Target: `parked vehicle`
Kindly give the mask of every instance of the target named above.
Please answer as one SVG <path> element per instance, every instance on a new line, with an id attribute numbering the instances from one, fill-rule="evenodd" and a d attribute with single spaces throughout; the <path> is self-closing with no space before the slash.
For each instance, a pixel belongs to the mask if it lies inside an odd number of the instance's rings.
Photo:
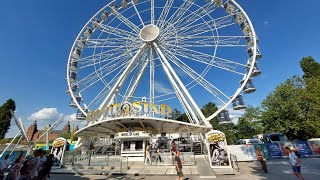
<path id="1" fill-rule="evenodd" d="M 283 142 L 287 142 L 288 140 L 286 136 L 284 134 L 280 133 L 268 133 L 264 134 L 259 134 L 253 137 L 260 140 L 264 142 L 264 143 L 268 143 Z"/>
<path id="2" fill-rule="evenodd" d="M 258 139 L 240 139 L 236 141 L 237 146 L 238 145 L 245 144 L 263 144 L 263 142 Z"/>

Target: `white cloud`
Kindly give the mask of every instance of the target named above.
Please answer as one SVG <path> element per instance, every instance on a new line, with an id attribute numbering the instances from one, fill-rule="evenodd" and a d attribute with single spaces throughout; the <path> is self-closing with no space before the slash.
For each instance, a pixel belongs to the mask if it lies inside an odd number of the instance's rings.
<path id="1" fill-rule="evenodd" d="M 159 93 L 164 94 L 168 93 L 173 92 L 173 90 L 167 87 L 163 84 L 159 82 L 154 81 L 156 82 L 154 82 L 154 87 L 155 91 Z"/>
<path id="2" fill-rule="evenodd" d="M 262 22 L 265 24 L 263 25 L 267 25 L 271 22 L 267 21 Z"/>
<path id="3" fill-rule="evenodd" d="M 39 111 L 32 114 L 32 115 L 27 118 L 32 121 L 38 120 L 36 121 L 40 120 L 39 121 L 43 120 L 48 121 L 53 120 L 57 119 L 56 120 L 60 118 L 63 114 L 58 112 L 57 108 L 44 108 L 40 110 Z"/>
<path id="4" fill-rule="evenodd" d="M 38 129 L 42 129 L 50 124 L 52 125 L 52 124 L 65 114 L 59 112 L 57 108 L 44 108 L 40 110 L 31 114 L 28 118 L 25 118 L 21 117 L 23 123 L 26 130 L 36 119 L 37 123 Z M 83 120 L 84 121 L 76 120 L 76 113 L 74 113 L 69 115 L 65 115 L 63 120 L 60 124 L 60 125 L 55 128 L 57 130 L 61 130 L 66 125 L 68 121 L 72 123 L 73 120 L 75 128 L 77 125 L 80 128 L 84 127 L 87 123 L 87 121 Z M 7 134 L 6 133 L 6 137 L 14 137 L 17 132 L 18 132 L 18 128 L 13 119 L 12 118 L 10 128 Z M 19 113 L 15 112 L 16 116 L 19 117 Z"/>

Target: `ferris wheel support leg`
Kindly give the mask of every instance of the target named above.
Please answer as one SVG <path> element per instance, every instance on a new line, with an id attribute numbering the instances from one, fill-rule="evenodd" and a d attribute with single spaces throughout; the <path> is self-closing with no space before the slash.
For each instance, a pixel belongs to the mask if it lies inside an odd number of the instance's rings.
<path id="1" fill-rule="evenodd" d="M 178 76 L 175 72 L 170 64 L 158 46 L 154 41 L 153 44 L 153 45 L 156 49 L 160 56 L 163 61 L 163 62 L 168 69 L 169 70 L 169 74 L 172 74 L 174 79 L 176 80 L 178 84 L 181 88 L 183 92 L 186 96 L 191 104 L 193 108 L 196 112 L 196 114 L 200 117 L 202 121 L 207 127 L 212 128 L 212 126 L 207 120 L 203 114 L 200 109 L 197 105 L 184 85 Z M 194 113 L 192 109 L 190 110 Z M 188 102 L 187 104 L 189 104 Z"/>
<path id="2" fill-rule="evenodd" d="M 144 43 L 139 49 L 137 52 L 132 58 L 130 62 L 127 66 L 126 68 L 117 81 L 112 88 L 108 94 L 105 99 L 99 107 L 100 110 L 105 107 L 109 105 L 110 105 L 110 101 L 115 93 L 118 92 L 122 85 L 125 81 L 125 80 L 128 76 L 130 73 L 130 72 L 135 65 L 137 61 L 140 54 L 142 53 L 146 46 L 146 43 Z"/>
<path id="3" fill-rule="evenodd" d="M 154 102 L 154 66 L 153 53 L 153 49 L 151 45 L 150 50 L 149 58 L 150 62 L 150 104 L 153 104 Z M 154 116 L 154 113 L 152 113 L 152 116 Z"/>
<path id="4" fill-rule="evenodd" d="M 143 65 L 143 66 L 135 80 L 134 83 L 130 89 L 126 97 L 130 99 L 127 100 L 131 101 L 130 100 L 134 93 L 144 73 L 147 65 L 148 63 L 148 61 L 146 61 Z"/>
<path id="5" fill-rule="evenodd" d="M 177 92 L 177 97 L 181 97 L 182 103 L 185 104 L 185 105 L 187 109 L 190 113 L 193 120 L 193 123 L 198 124 L 200 124 L 198 118 L 191 107 L 189 103 L 186 99 L 184 94 L 179 87 L 177 83 L 172 76 L 168 68 L 165 63 L 166 58 L 163 54 L 162 52 L 156 44 L 157 43 L 153 43 L 153 44 L 159 55 L 161 59 L 162 60 L 160 60 L 164 70 L 174 88 Z"/>

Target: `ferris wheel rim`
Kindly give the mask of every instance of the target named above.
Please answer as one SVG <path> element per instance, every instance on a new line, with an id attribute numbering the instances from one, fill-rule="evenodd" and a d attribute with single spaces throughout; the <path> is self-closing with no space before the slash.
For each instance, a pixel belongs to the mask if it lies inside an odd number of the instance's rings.
<path id="1" fill-rule="evenodd" d="M 256 34 L 253 27 L 252 23 L 246 12 L 241 8 L 242 7 L 233 0 L 230 0 L 241 12 L 245 17 L 250 27 L 252 35 L 253 41 L 253 55 L 252 62 L 250 66 L 249 70 L 245 76 L 244 77 L 244 81 L 234 94 L 224 106 L 218 109 L 215 113 L 208 117 L 205 117 L 206 120 L 209 120 L 216 116 L 219 112 L 223 110 L 240 94 L 248 80 L 250 79 L 250 75 L 251 75 L 256 61 L 256 57 L 257 43 Z M 77 39 L 82 35 L 86 27 L 90 27 L 89 26 L 93 19 L 99 15 L 103 10 L 110 6 L 114 1 L 112 1 L 106 5 L 102 8 L 84 25 L 82 29 L 79 33 L 74 42 L 70 51 L 67 66 L 67 81 L 69 90 L 71 90 L 72 89 L 70 80 L 69 79 L 70 74 L 69 73 L 70 68 L 69 65 L 72 58 L 72 51 L 76 46 Z M 77 106 L 80 111 L 82 111 L 83 114 L 87 115 L 87 113 L 80 104 L 80 103 L 77 102 L 75 94 L 71 91 L 70 92 L 71 96 L 74 102 Z M 132 1 L 129 3 L 133 3 Z M 142 3 L 141 1 L 139 4 Z M 121 6 L 119 9 L 120 10 Z"/>

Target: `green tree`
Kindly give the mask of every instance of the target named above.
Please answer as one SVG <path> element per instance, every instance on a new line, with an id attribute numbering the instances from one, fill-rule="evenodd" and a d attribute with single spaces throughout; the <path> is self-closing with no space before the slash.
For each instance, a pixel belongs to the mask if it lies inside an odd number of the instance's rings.
<path id="1" fill-rule="evenodd" d="M 0 128 L 0 139 L 3 139 L 8 131 L 10 127 L 10 123 L 12 116 L 10 112 L 10 108 L 13 111 L 15 111 L 16 108 L 15 103 L 12 99 L 10 99 L 0 107 L 0 121 L 1 119 Z"/>
<path id="2" fill-rule="evenodd" d="M 217 116 L 210 120 L 210 122 L 213 128 L 222 132 L 225 133 L 228 144 L 235 144 L 236 140 L 235 130 L 235 126 L 233 123 L 227 124 L 219 124 L 219 120 Z M 218 110 L 218 107 L 213 102 L 209 102 L 203 106 L 201 110 L 205 117 L 207 117 L 213 114 Z"/>
<path id="3" fill-rule="evenodd" d="M 270 94 L 267 97 L 262 103 L 262 108 L 265 110 L 262 114 L 263 123 L 264 127 L 267 132 L 281 132 L 285 134 L 289 139 L 298 139 L 303 140 L 320 135 L 319 133 L 320 129 L 320 123 L 313 111 L 318 108 L 315 103 L 313 99 L 313 95 L 309 93 L 306 87 L 305 82 L 302 78 L 294 77 L 287 80 L 281 84 Z"/>
<path id="4" fill-rule="evenodd" d="M 300 62 L 301 69 L 302 69 L 304 73 L 303 77 L 305 78 L 320 77 L 320 64 L 314 60 L 311 56 L 307 56 L 309 57 L 304 57 Z"/>
<path id="5" fill-rule="evenodd" d="M 259 134 L 263 132 L 263 127 L 261 122 L 261 118 L 262 112 L 260 108 L 261 107 L 256 107 L 248 106 L 246 109 L 244 114 L 240 117 L 239 118 L 238 124 L 236 126 L 236 131 L 237 131 L 236 135 L 237 139 L 246 139 L 251 138 L 255 135 Z"/>

